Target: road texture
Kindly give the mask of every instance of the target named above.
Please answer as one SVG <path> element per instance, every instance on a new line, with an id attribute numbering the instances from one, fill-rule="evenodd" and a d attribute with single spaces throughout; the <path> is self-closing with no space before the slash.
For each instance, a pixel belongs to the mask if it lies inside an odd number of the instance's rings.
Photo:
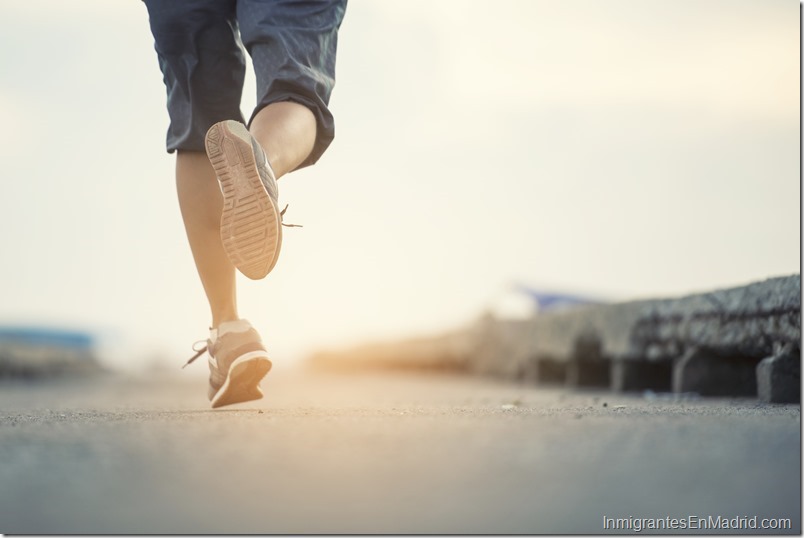
<path id="1" fill-rule="evenodd" d="M 265 400 L 216 411 L 207 408 L 205 381 L 194 372 L 183 376 L 115 377 L 81 381 L 3 382 L 0 386 L 0 533 L 261 533 L 491 533 L 603 533 L 603 518 L 776 517 L 792 519 L 790 533 L 801 534 L 800 405 L 759 405 L 755 400 L 697 399 L 548 389 L 463 377 L 368 374 L 312 374 L 289 370 L 270 373 L 264 382 Z"/>

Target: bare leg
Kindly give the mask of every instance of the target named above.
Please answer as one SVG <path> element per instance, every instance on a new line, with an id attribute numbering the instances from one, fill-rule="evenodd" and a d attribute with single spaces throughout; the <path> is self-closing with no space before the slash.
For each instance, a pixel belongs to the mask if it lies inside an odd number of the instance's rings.
<path id="1" fill-rule="evenodd" d="M 264 149 L 277 179 L 299 166 L 310 154 L 315 143 L 317 126 L 314 114 L 306 107 L 294 102 L 276 102 L 265 107 L 253 118 L 250 131 Z"/>
<path id="2" fill-rule="evenodd" d="M 205 153 L 189 151 L 178 151 L 176 173 L 178 197 L 187 235 L 199 275 L 209 302 L 212 316 L 212 327 L 217 327 L 223 322 L 237 319 L 235 268 L 228 259 L 221 242 L 220 227 L 223 199 L 215 173 Z"/>

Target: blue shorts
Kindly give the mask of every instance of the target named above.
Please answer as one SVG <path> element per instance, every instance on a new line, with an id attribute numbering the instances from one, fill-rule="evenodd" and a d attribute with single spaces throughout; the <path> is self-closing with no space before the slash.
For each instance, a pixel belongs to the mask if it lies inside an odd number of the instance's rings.
<path id="1" fill-rule="evenodd" d="M 209 127 L 220 121 L 232 119 L 244 122 L 240 107 L 245 71 L 244 47 L 251 56 L 257 82 L 257 105 L 249 121 L 264 107 L 274 102 L 291 101 L 307 106 L 315 115 L 317 122 L 317 136 L 312 153 L 299 168 L 315 163 L 334 139 L 334 120 L 327 106 L 335 81 L 335 60 L 338 30 L 345 12 L 346 0 L 324 1 L 226 0 L 144 0 L 147 7 L 159 62 L 167 90 L 167 105 L 170 121 L 167 137 L 167 152 L 178 150 L 204 151 L 204 138 Z"/>

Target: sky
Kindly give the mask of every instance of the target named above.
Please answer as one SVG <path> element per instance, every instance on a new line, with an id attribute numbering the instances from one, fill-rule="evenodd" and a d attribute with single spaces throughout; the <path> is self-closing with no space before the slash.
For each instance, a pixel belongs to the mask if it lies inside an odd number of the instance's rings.
<path id="1" fill-rule="evenodd" d="M 617 301 L 653 297 L 670 297 L 800 272 L 801 249 L 799 3 L 791 0 L 609 0 L 515 1 L 351 0 L 339 35 L 336 84 L 330 105 L 336 120 L 336 139 L 316 166 L 292 173 L 280 181 L 280 203 L 289 203 L 288 221 L 305 225 L 285 232 L 280 263 L 264 281 L 238 280 L 240 313 L 259 329 L 276 362 L 296 362 L 315 350 L 437 332 L 470 324 L 517 284 Z M 129 370 L 184 363 L 194 341 L 206 338 L 210 315 L 182 228 L 173 176 L 175 157 L 165 152 L 166 98 L 143 3 L 136 1 L 0 0 L 0 154 L 4 189 L 0 199 L 0 324 L 31 324 L 89 330 L 101 336 L 103 361 Z M 248 74 L 242 107 L 247 118 L 255 101 L 254 77 Z"/>

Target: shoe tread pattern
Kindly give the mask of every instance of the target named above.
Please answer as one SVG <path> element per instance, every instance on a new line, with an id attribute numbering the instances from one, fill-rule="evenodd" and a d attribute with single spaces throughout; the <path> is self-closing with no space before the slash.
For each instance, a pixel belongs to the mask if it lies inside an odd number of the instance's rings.
<path id="1" fill-rule="evenodd" d="M 221 237 L 224 249 L 233 264 L 247 277 L 255 280 L 265 277 L 276 264 L 281 244 L 281 222 L 278 209 L 267 193 L 259 174 L 251 144 L 233 131 L 238 130 L 236 122 L 220 122 L 210 129 L 206 137 L 206 152 L 220 183 L 224 201 L 221 219 Z"/>

